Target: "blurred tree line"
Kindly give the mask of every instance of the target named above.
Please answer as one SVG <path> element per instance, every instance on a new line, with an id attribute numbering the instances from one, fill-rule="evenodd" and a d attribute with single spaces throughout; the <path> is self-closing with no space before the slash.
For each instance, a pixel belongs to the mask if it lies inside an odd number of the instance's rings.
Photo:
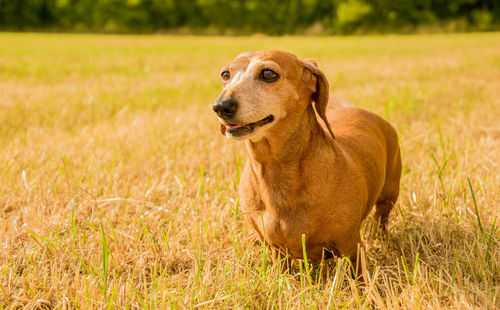
<path id="1" fill-rule="evenodd" d="M 214 33 L 254 33 L 279 34 L 308 33 L 350 33 L 358 31 L 371 32 L 413 31 L 419 27 L 435 27 L 449 31 L 486 30 L 498 29 L 500 21 L 500 0 L 326 0 L 156 0 L 0 0 L 0 29 L 11 30 L 93 31 L 100 32 L 141 32 L 178 31 Z"/>

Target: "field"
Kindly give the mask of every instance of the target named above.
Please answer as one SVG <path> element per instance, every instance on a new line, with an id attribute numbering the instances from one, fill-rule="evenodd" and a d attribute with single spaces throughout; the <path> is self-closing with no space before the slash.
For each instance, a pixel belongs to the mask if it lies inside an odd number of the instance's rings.
<path id="1" fill-rule="evenodd" d="M 198 308 L 443 309 L 494 309 L 500 307 L 500 242 L 499 238 L 500 186 L 500 33 L 437 35 L 346 37 L 200 37 L 24 34 L 0 33 L 0 309 L 37 308 Z M 247 158 L 242 143 L 228 140 L 221 135 L 211 106 L 220 89 L 219 69 L 241 51 L 270 48 L 288 49 L 301 57 L 314 57 L 329 80 L 331 93 L 386 117 L 399 132 L 404 166 L 400 199 L 390 218 L 388 239 L 377 238 L 371 217 L 364 223 L 360 263 L 364 279 L 356 281 L 348 274 L 348 261 L 340 258 L 312 265 L 297 260 L 288 272 L 269 254 L 240 215 L 237 194 L 239 172 Z"/>

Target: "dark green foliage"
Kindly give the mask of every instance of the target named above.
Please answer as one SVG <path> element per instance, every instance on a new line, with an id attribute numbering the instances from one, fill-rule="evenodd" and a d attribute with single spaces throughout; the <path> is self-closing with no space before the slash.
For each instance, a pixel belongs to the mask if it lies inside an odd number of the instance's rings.
<path id="1" fill-rule="evenodd" d="M 437 26 L 456 25 L 450 30 L 493 30 L 500 22 L 500 0 L 308 0 L 234 0 L 230 1 L 226 0 L 0 0 L 0 29 L 11 30 L 55 30 L 78 31 L 131 32 L 153 32 L 185 28 L 191 31 L 210 29 L 214 32 L 250 33 L 283 34 L 300 33 L 312 27 L 322 33 L 348 33 L 356 31 L 410 31 L 419 26 Z"/>

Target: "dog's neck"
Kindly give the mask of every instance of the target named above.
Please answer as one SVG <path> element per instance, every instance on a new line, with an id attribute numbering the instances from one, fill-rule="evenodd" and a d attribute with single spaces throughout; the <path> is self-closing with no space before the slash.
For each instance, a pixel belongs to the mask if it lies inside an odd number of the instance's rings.
<path id="1" fill-rule="evenodd" d="M 281 126 L 277 129 L 271 128 L 268 135 L 256 142 L 250 140 L 246 140 L 246 145 L 249 156 L 249 161 L 255 174 L 265 166 L 267 170 L 279 167 L 287 167 L 287 169 L 292 169 L 299 164 L 304 154 L 311 152 L 312 148 L 316 148 L 320 145 L 333 145 L 333 141 L 318 122 L 317 118 L 312 105 L 308 105 L 304 113 L 297 113 L 295 119 L 290 119 L 291 115 L 287 117 L 287 124 Z"/>

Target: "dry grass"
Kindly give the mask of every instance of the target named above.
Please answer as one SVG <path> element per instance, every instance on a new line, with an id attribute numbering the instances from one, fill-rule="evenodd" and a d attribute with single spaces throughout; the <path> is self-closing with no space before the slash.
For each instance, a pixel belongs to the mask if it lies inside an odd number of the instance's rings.
<path id="1" fill-rule="evenodd" d="M 497 217 L 500 210 L 500 34 L 318 38 L 119 36 L 18 34 L 4 34 L 0 34 L 0 309 L 22 308 L 297 308 L 492 309 L 500 307 L 500 246 Z M 315 57 L 329 78 L 333 93 L 386 117 L 400 132 L 404 169 L 400 200 L 389 222 L 390 237 L 387 243 L 373 237 L 372 222 L 368 221 L 363 230 L 364 247 L 361 258 L 365 281 L 357 282 L 347 275 L 347 262 L 340 259 L 308 267 L 298 260 L 292 270 L 285 272 L 271 258 L 238 213 L 237 193 L 238 171 L 246 159 L 242 145 L 222 138 L 210 107 L 219 90 L 218 69 L 242 50 L 272 48 L 288 49 L 303 57 Z"/>

